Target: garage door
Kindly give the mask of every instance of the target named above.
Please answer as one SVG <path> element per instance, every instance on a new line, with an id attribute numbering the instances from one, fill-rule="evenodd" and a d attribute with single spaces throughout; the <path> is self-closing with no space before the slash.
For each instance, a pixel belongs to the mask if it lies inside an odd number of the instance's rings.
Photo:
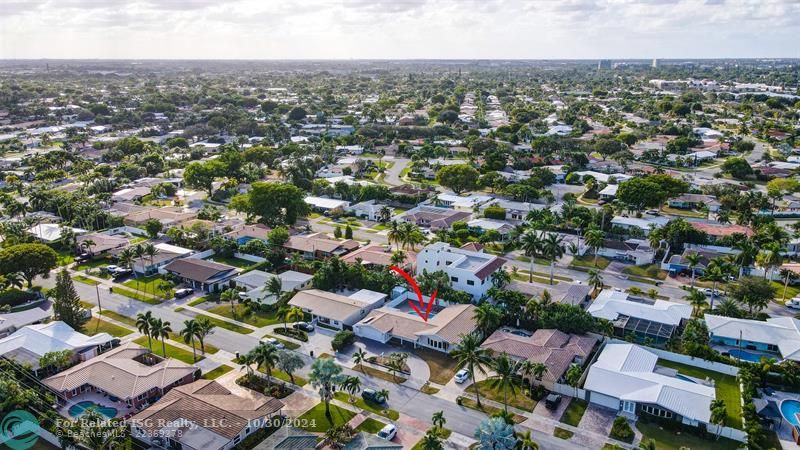
<path id="1" fill-rule="evenodd" d="M 595 392 L 590 392 L 589 400 L 591 403 L 610 408 L 616 411 L 620 409 L 620 399 L 616 398 Z"/>

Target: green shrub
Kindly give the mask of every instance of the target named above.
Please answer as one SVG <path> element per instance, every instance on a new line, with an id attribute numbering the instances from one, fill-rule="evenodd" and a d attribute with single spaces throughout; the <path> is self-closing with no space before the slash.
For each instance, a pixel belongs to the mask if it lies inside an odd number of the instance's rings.
<path id="1" fill-rule="evenodd" d="M 18 290 L 20 289 L 10 288 L 12 289 L 7 289 L 0 292 L 0 306 L 7 305 L 11 307 L 15 307 L 36 299 L 37 297 L 36 293 L 28 291 Z"/>
<path id="2" fill-rule="evenodd" d="M 355 341 L 355 336 L 353 332 L 348 330 L 344 330 L 337 333 L 332 340 L 332 347 L 334 351 L 339 351 L 345 348 L 351 344 Z"/>
<path id="3" fill-rule="evenodd" d="M 611 437 L 621 441 L 628 442 L 632 442 L 634 437 L 634 433 L 630 426 L 628 422 L 625 418 L 621 416 L 617 416 L 614 421 L 612 427 L 610 434 Z"/>
<path id="4" fill-rule="evenodd" d="M 506 210 L 501 207 L 497 207 L 491 206 L 493 207 L 488 207 L 484 210 L 484 214 L 486 218 L 502 220 L 505 220 L 506 216 Z"/>

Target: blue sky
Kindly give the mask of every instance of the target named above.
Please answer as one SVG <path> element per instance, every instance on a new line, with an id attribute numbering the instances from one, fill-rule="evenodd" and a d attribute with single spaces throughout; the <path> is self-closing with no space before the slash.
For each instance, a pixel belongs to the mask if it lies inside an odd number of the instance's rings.
<path id="1" fill-rule="evenodd" d="M 116 1 L 86 0 L 0 0 L 0 58 L 228 58 L 232 59 L 469 58 L 589 58 L 800 57 L 800 0 L 300 0 L 148 0 Z"/>

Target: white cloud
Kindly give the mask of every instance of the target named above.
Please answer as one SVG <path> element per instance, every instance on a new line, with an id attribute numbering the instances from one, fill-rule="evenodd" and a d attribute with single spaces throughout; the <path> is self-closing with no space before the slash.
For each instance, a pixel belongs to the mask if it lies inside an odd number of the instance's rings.
<path id="1" fill-rule="evenodd" d="M 156 0 L 108 1 L 82 0 L 0 0 L 0 58 L 441 58 L 550 58 L 699 57 L 799 57 L 800 3 L 795 0 L 302 0 Z"/>

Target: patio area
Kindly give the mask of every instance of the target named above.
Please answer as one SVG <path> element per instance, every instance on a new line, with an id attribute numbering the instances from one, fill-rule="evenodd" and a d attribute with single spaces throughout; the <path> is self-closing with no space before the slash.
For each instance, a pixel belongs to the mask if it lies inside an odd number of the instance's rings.
<path id="1" fill-rule="evenodd" d="M 109 418 L 125 418 L 142 410 L 132 407 L 128 407 L 124 400 L 113 401 L 114 397 L 96 392 L 86 392 L 68 400 L 68 404 L 58 407 L 58 413 L 66 418 L 73 419 L 79 416 L 88 408 L 97 408 L 100 413 Z"/>
<path id="2" fill-rule="evenodd" d="M 777 420 L 778 423 L 776 431 L 782 447 L 785 450 L 793 450 L 799 448 L 792 436 L 792 429 L 793 425 L 784 418 Z M 800 394 L 780 391 L 774 391 L 771 396 L 765 393 L 763 395 L 763 399 L 772 402 L 774 402 L 777 406 L 780 413 L 781 408 L 781 403 L 786 400 L 800 402 Z"/>

